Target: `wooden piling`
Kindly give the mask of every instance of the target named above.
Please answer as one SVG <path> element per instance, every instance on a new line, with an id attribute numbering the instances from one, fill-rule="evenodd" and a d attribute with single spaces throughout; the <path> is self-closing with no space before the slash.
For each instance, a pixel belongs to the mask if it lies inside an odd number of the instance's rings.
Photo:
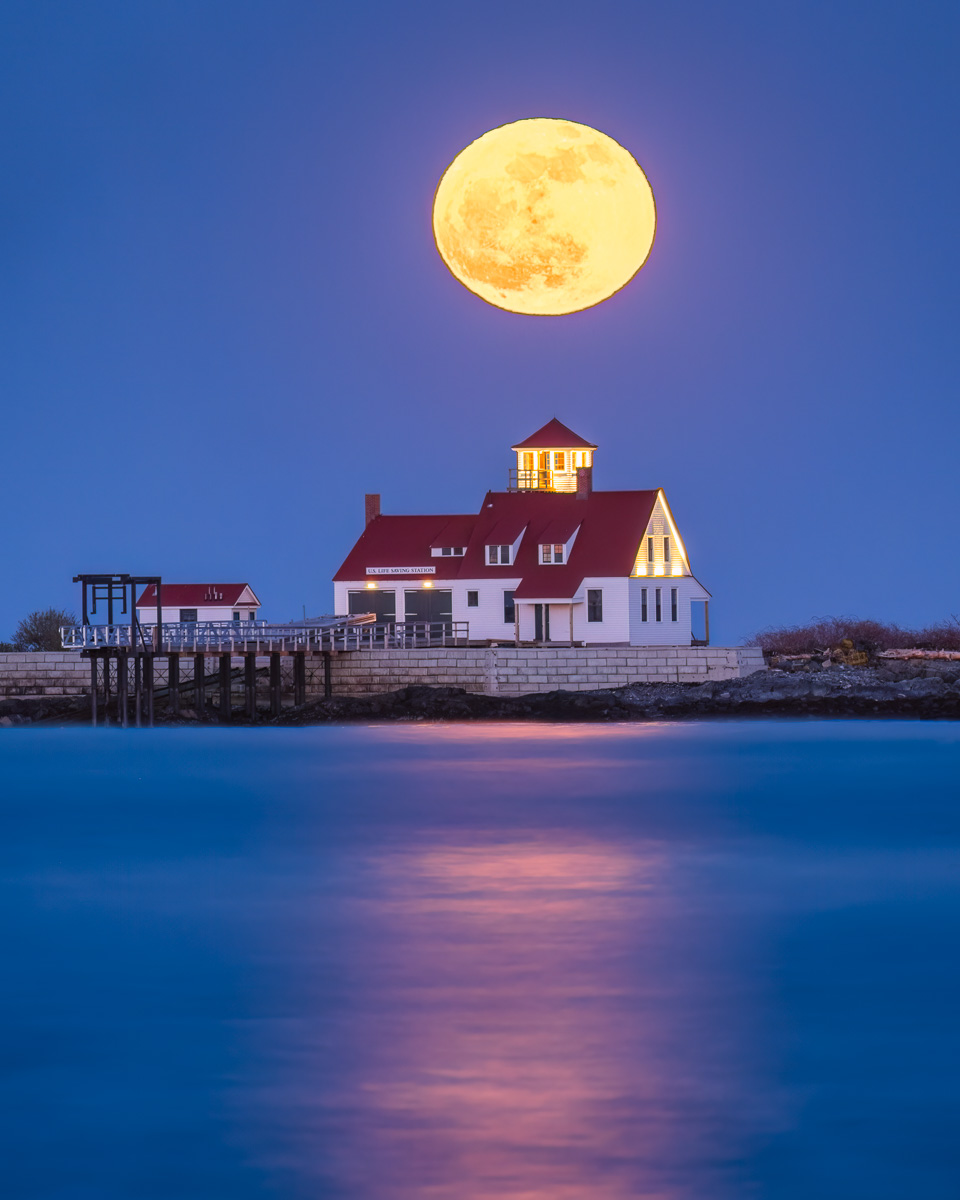
<path id="1" fill-rule="evenodd" d="M 117 700 L 119 720 L 122 727 L 127 728 L 129 723 L 128 702 L 129 681 L 128 676 L 128 654 L 124 651 L 118 651 L 117 660 Z"/>
<path id="2" fill-rule="evenodd" d="M 154 656 L 151 652 L 143 655 L 143 674 L 146 705 L 146 726 L 151 729 L 154 725 Z"/>
<path id="3" fill-rule="evenodd" d="M 98 672 L 97 655 L 91 652 L 90 659 L 91 676 L 90 681 L 91 703 L 91 723 L 94 728 L 98 723 Z"/>
<path id="4" fill-rule="evenodd" d="M 323 653 L 324 698 L 330 699 L 332 695 L 332 682 L 331 659 L 331 653 L 328 651 Z"/>
<path id="5" fill-rule="evenodd" d="M 293 655 L 294 663 L 294 705 L 299 706 L 304 705 L 306 698 L 306 681 L 305 654 L 302 652 L 298 652 Z"/>
<path id="6" fill-rule="evenodd" d="M 134 723 L 137 728 L 141 727 L 142 721 L 142 672 L 141 655 L 134 650 Z"/>
<path id="7" fill-rule="evenodd" d="M 219 659 L 219 719 L 221 723 L 229 723 L 232 715 L 231 706 L 231 654 L 220 654 Z"/>
<path id="8" fill-rule="evenodd" d="M 203 654 L 194 654 L 194 680 L 195 706 L 198 716 L 202 717 L 205 712 L 205 670 Z"/>
<path id="9" fill-rule="evenodd" d="M 168 656 L 168 684 L 169 706 L 170 711 L 173 716 L 178 716 L 180 711 L 180 672 L 179 668 L 180 660 L 179 654 L 171 653 Z"/>
<path id="10" fill-rule="evenodd" d="M 256 653 L 247 653 L 245 657 L 244 676 L 245 698 L 245 710 L 247 718 L 251 721 L 256 721 Z"/>
<path id="11" fill-rule="evenodd" d="M 281 712 L 281 656 L 279 652 L 271 652 L 270 657 L 270 707 L 271 715 L 275 717 L 279 716 Z"/>

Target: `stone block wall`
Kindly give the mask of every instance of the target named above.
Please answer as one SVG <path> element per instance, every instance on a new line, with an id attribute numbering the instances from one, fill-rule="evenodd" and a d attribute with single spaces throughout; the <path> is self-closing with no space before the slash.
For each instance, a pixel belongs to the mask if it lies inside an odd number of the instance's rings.
<path id="1" fill-rule="evenodd" d="M 509 696 L 558 690 L 592 690 L 638 682 L 699 682 L 740 677 L 765 668 L 760 648 L 695 647 L 486 647 L 412 650 L 363 650 L 332 656 L 331 678 L 334 695 L 372 695 L 416 684 L 459 687 L 474 693 Z M 89 693 L 90 661 L 74 651 L 0 654 L 0 696 L 49 696 L 82 695 Z M 323 695 L 323 659 L 308 657 L 306 667 L 307 695 Z M 157 656 L 154 685 L 160 689 L 168 684 L 167 659 Z M 192 680 L 193 657 L 184 653 L 180 659 L 181 684 Z M 281 659 L 284 691 L 292 691 L 293 659 Z M 267 679 L 259 675 L 257 693 L 267 696 Z M 261 673 L 269 664 L 269 659 L 263 655 L 256 660 Z M 208 674 L 217 671 L 217 659 L 207 659 Z M 243 659 L 237 655 L 232 661 L 233 669 L 242 669 Z M 234 681 L 234 692 L 242 692 L 242 681 Z"/>
<path id="2" fill-rule="evenodd" d="M 428 649 L 420 650 L 365 650 L 335 656 L 332 661 L 332 686 L 334 695 L 371 695 L 414 684 L 461 687 L 470 692 L 510 696 L 558 690 L 593 690 L 639 682 L 700 682 L 741 677 L 766 668 L 759 647 L 593 647 L 513 647 Z M 322 692 L 322 674 L 308 672 L 308 691 L 314 695 Z"/>

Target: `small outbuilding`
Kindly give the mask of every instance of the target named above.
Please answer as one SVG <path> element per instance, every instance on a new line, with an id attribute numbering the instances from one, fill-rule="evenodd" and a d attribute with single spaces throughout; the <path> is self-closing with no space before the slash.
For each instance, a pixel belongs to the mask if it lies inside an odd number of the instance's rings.
<path id="1" fill-rule="evenodd" d="M 161 588 L 162 619 L 164 623 L 229 622 L 256 621 L 261 604 L 248 583 L 202 583 L 179 584 L 162 582 Z M 156 620 L 156 586 L 150 583 L 137 600 L 137 619 L 144 624 L 153 624 Z"/>

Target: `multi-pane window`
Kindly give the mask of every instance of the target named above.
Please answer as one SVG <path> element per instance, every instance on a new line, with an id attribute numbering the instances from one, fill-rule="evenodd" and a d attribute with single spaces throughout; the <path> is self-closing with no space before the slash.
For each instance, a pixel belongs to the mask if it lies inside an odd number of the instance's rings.
<path id="1" fill-rule="evenodd" d="M 656 622 L 661 622 L 662 618 L 662 588 L 655 588 L 655 618 Z"/>
<path id="2" fill-rule="evenodd" d="M 478 607 L 479 602 L 478 599 L 478 591 L 474 590 L 467 591 L 467 607 Z"/>
<path id="3" fill-rule="evenodd" d="M 670 536 L 664 536 L 663 541 L 663 556 L 665 564 L 671 562 Z"/>
<path id="4" fill-rule="evenodd" d="M 541 562 L 545 564 L 562 564 L 564 561 L 564 544 L 543 544 L 541 547 Z"/>
<path id="5" fill-rule="evenodd" d="M 678 588 L 671 588 L 671 621 L 676 622 L 678 621 Z"/>
<path id="6" fill-rule="evenodd" d="M 647 560 L 650 564 L 654 562 L 654 538 L 651 536 L 647 538 Z"/>
<path id="7" fill-rule="evenodd" d="M 588 622 L 602 622 L 603 618 L 602 601 L 602 589 L 588 589 L 587 594 L 587 616 Z"/>
<path id="8" fill-rule="evenodd" d="M 179 609 L 179 621 L 183 623 L 196 623 L 198 618 L 198 610 L 194 608 L 195 609 Z"/>
<path id="9" fill-rule="evenodd" d="M 441 552 L 442 556 L 462 556 L 464 553 L 464 547 L 442 547 Z"/>
<path id="10" fill-rule="evenodd" d="M 535 468 L 535 456 L 533 452 L 523 452 L 523 470 L 528 471 L 533 471 Z"/>
<path id="11" fill-rule="evenodd" d="M 509 565 L 510 561 L 510 545 L 491 545 L 487 547 L 488 553 L 488 564 L 493 565 Z"/>
<path id="12" fill-rule="evenodd" d="M 554 454 L 554 469 L 558 471 L 563 471 L 565 468 L 565 452 L 557 451 Z"/>
<path id="13" fill-rule="evenodd" d="M 504 590 L 503 594 L 504 622 L 510 624 L 515 623 L 515 615 L 514 590 Z"/>
<path id="14" fill-rule="evenodd" d="M 648 588 L 641 588 L 641 622 L 648 622 Z"/>

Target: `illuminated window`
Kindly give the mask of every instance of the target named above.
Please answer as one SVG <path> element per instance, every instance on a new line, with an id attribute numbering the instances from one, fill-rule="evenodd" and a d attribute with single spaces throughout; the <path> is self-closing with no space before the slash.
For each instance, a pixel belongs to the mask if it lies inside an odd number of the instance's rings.
<path id="1" fill-rule="evenodd" d="M 535 455 L 531 452 L 523 452 L 523 469 L 526 471 L 533 471 L 535 468 Z"/>
<path id="2" fill-rule="evenodd" d="M 641 622 L 648 622 L 648 588 L 641 588 Z"/>
<path id="3" fill-rule="evenodd" d="M 562 471 L 565 469 L 565 453 L 559 451 L 554 453 L 554 466 L 555 470 Z"/>
<path id="4" fill-rule="evenodd" d="M 564 560 L 564 544 L 543 544 L 541 547 L 541 562 L 544 564 L 562 564 Z"/>
<path id="5" fill-rule="evenodd" d="M 541 471 L 545 471 L 549 469 L 549 456 L 548 452 L 540 452 L 538 457 L 539 459 L 539 468 Z"/>
<path id="6" fill-rule="evenodd" d="M 651 536 L 647 538 L 647 559 L 649 563 L 654 563 L 654 538 Z"/>
<path id="7" fill-rule="evenodd" d="M 467 592 L 467 607 L 478 607 L 478 591 L 472 590 Z"/>
<path id="8" fill-rule="evenodd" d="M 662 588 L 655 588 L 655 618 L 656 622 L 661 622 L 662 618 Z"/>
<path id="9" fill-rule="evenodd" d="M 678 588 L 671 588 L 671 619 L 674 623 L 678 621 Z"/>
<path id="10" fill-rule="evenodd" d="M 602 589 L 588 589 L 587 594 L 587 616 L 588 622 L 602 622 L 603 618 L 602 607 Z"/>
<path id="11" fill-rule="evenodd" d="M 670 541 L 669 536 L 664 536 L 663 541 L 663 554 L 664 562 L 668 564 L 671 560 Z"/>
<path id="12" fill-rule="evenodd" d="M 515 621 L 515 615 L 514 590 L 504 590 L 503 596 L 504 612 L 504 623 L 513 624 Z"/>

